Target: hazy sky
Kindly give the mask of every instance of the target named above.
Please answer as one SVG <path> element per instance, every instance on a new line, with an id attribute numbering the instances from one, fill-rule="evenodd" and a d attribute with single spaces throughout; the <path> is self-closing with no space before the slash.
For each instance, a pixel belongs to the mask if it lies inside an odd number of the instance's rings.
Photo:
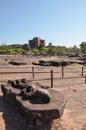
<path id="1" fill-rule="evenodd" d="M 29 42 L 27 41 L 31 39 L 34 37 L 40 37 L 43 39 L 45 39 L 47 44 L 50 42 L 51 42 L 55 45 L 61 45 L 70 47 L 74 45 L 74 44 L 78 46 L 82 41 L 86 41 L 86 0 L 0 0 L 0 44 L 4 43 L 7 44 L 14 44 L 18 43 L 23 44 Z"/>

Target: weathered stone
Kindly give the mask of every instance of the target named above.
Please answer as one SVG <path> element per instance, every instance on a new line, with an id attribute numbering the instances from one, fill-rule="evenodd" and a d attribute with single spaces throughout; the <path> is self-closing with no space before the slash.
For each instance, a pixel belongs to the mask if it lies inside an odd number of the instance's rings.
<path id="1" fill-rule="evenodd" d="M 16 65 L 26 65 L 27 63 L 28 62 L 24 61 L 17 59 L 19 60 L 14 59 L 14 60 L 9 61 L 9 64 Z"/>
<path id="2" fill-rule="evenodd" d="M 23 80 L 25 79 L 20 79 L 22 80 L 8 80 L 8 84 L 12 86 L 12 87 L 17 89 L 21 89 L 21 90 L 26 88 L 28 85 L 26 81 Z M 25 82 L 25 83 L 24 84 L 24 82 Z"/>
<path id="3" fill-rule="evenodd" d="M 44 89 L 35 89 L 37 88 L 34 89 L 30 86 L 27 87 L 27 88 L 20 92 L 22 93 L 20 94 L 22 97 L 22 99 L 27 100 L 28 100 L 33 104 L 43 104 L 51 102 L 50 101 L 50 95 L 48 91 Z"/>
<path id="4" fill-rule="evenodd" d="M 64 96 L 60 93 L 54 90 L 50 89 L 44 90 L 45 89 L 40 89 L 32 88 L 32 87 L 28 89 L 24 89 L 25 92 L 27 93 L 32 92 L 32 95 L 30 96 L 34 95 L 35 96 L 31 97 L 33 99 L 25 100 L 24 101 L 21 94 L 21 90 L 19 89 L 17 89 L 13 87 L 8 84 L 9 85 L 1 85 L 1 89 L 5 98 L 11 103 L 15 104 L 19 108 L 19 112 L 21 112 L 21 114 L 25 116 L 28 121 L 28 129 L 33 130 L 42 130 L 40 129 L 45 130 L 50 130 L 52 126 L 53 119 L 56 119 L 61 117 L 63 113 L 65 105 L 65 100 Z M 36 102 L 37 100 L 40 101 L 40 100 L 42 96 L 45 97 L 46 94 L 48 97 L 49 95 L 49 100 L 46 104 L 46 101 L 45 103 L 39 102 L 38 103 Z M 44 99 L 43 97 L 42 101 L 44 100 L 45 102 L 45 98 Z M 43 95 L 41 94 L 45 94 Z"/>
<path id="5" fill-rule="evenodd" d="M 58 66 L 56 67 L 61 66 L 66 66 L 72 64 L 74 62 L 68 61 L 49 61 L 39 60 L 39 63 L 36 63 L 32 62 L 32 64 L 36 65 L 49 66 Z"/>
<path id="6" fill-rule="evenodd" d="M 54 61 L 49 61 L 49 65 L 54 66 L 60 66 L 60 62 Z"/>

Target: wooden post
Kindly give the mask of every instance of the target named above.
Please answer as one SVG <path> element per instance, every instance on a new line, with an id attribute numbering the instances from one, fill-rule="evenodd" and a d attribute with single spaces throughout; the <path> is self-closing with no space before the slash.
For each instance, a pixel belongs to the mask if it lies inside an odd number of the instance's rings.
<path id="1" fill-rule="evenodd" d="M 51 89 L 53 86 L 53 70 L 51 70 Z"/>
<path id="2" fill-rule="evenodd" d="M 64 66 L 62 66 L 62 78 L 64 78 Z"/>
<path id="3" fill-rule="evenodd" d="M 86 71 L 85 73 L 85 85 L 86 83 Z"/>
<path id="4" fill-rule="evenodd" d="M 34 80 L 34 66 L 32 66 L 32 76 Z"/>
<path id="5" fill-rule="evenodd" d="M 82 78 L 84 73 L 84 68 L 82 66 Z"/>

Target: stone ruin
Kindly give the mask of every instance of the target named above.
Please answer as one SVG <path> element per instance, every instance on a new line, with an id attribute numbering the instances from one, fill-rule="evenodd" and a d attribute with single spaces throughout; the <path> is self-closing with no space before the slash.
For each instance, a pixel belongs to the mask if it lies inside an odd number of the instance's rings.
<path id="1" fill-rule="evenodd" d="M 56 66 L 57 67 L 62 66 L 66 66 L 71 64 L 75 62 L 69 61 L 52 61 L 54 60 L 51 61 L 39 60 L 39 63 L 32 62 L 33 65 L 37 65 L 46 66 Z"/>
<path id="2" fill-rule="evenodd" d="M 19 59 L 12 59 L 7 63 L 18 66 L 21 65 L 27 65 L 27 62 L 25 60 Z"/>
<path id="3" fill-rule="evenodd" d="M 37 86 L 35 88 L 34 84 L 25 79 L 22 79 L 18 80 L 7 80 L 9 81 L 5 84 L 2 84 L 1 87 L 2 92 L 4 97 L 11 103 L 17 106 L 19 110 L 20 113 L 27 119 L 28 123 L 28 130 L 51 130 L 52 126 L 53 120 L 61 117 L 63 113 L 65 105 L 65 100 L 64 96 L 60 93 L 49 88 L 47 89 L 39 88 L 41 87 Z"/>

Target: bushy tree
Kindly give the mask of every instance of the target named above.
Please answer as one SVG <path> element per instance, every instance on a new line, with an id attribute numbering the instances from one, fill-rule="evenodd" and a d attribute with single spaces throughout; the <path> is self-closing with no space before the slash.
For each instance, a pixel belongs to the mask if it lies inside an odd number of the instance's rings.
<path id="1" fill-rule="evenodd" d="M 41 48 L 38 49 L 38 50 L 40 54 L 46 54 L 48 49 L 49 48 L 43 47 Z"/>
<path id="2" fill-rule="evenodd" d="M 47 54 L 51 55 L 49 56 L 54 56 L 56 53 L 56 47 L 54 46 L 49 46 L 47 52 Z"/>
<path id="3" fill-rule="evenodd" d="M 81 42 L 80 47 L 82 53 L 86 53 L 86 42 Z"/>
<path id="4" fill-rule="evenodd" d="M 38 49 L 32 49 L 32 53 L 37 54 L 39 53 Z"/>
<path id="5" fill-rule="evenodd" d="M 64 46 L 56 46 L 56 54 L 58 55 L 62 55 L 66 54 L 66 47 Z"/>
<path id="6" fill-rule="evenodd" d="M 31 49 L 30 48 L 29 44 L 24 44 L 22 47 L 22 49 L 27 51 Z"/>

